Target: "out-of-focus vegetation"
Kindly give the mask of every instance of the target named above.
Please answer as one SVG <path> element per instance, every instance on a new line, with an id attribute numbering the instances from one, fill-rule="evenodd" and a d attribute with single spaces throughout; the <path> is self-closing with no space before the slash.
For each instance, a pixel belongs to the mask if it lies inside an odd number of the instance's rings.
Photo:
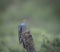
<path id="1" fill-rule="evenodd" d="M 38 51 L 36 52 L 60 52 L 60 0 L 0 0 L 0 52 L 25 52 L 25 51 L 21 45 L 19 45 L 18 36 L 18 24 L 22 23 L 21 22 L 21 18 L 24 16 L 29 16 L 30 18 L 30 28 L 34 41 L 36 50 Z"/>

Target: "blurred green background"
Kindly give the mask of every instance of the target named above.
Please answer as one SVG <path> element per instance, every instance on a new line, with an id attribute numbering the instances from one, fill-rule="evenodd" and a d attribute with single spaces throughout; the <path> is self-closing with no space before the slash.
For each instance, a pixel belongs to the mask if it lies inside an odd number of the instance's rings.
<path id="1" fill-rule="evenodd" d="M 60 52 L 60 0 L 0 0 L 0 52 L 26 52 L 25 49 L 23 49 L 22 45 L 19 45 L 18 34 L 18 26 L 21 22 L 21 18 L 24 16 L 29 16 L 30 18 L 30 27 L 31 33 L 33 37 L 35 46 L 37 52 Z"/>

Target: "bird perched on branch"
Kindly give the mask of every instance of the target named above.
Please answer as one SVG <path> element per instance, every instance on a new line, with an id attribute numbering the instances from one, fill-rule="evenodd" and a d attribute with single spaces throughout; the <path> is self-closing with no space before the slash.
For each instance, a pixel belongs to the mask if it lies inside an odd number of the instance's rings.
<path id="1" fill-rule="evenodd" d="M 24 48 L 28 51 L 26 52 L 35 52 L 34 44 L 33 43 L 33 39 L 31 34 L 27 27 L 27 23 L 29 19 L 28 17 L 24 17 L 22 20 L 22 22 L 18 27 L 18 33 L 19 37 L 18 35 L 19 39 L 19 43 L 22 43 Z"/>

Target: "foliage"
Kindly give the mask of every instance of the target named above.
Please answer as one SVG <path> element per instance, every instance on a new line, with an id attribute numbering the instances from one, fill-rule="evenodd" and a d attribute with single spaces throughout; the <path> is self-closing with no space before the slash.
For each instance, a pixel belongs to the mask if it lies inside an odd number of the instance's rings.
<path id="1" fill-rule="evenodd" d="M 24 16 L 29 16 L 30 18 L 30 27 L 29 27 L 31 31 L 32 36 L 33 36 L 34 41 L 36 50 L 38 52 L 60 52 L 60 0 L 0 0 L 0 52 L 26 52 L 25 48 L 24 50 L 22 46 L 23 45 L 19 45 L 18 36 L 18 26 L 21 22 L 21 18 Z"/>

